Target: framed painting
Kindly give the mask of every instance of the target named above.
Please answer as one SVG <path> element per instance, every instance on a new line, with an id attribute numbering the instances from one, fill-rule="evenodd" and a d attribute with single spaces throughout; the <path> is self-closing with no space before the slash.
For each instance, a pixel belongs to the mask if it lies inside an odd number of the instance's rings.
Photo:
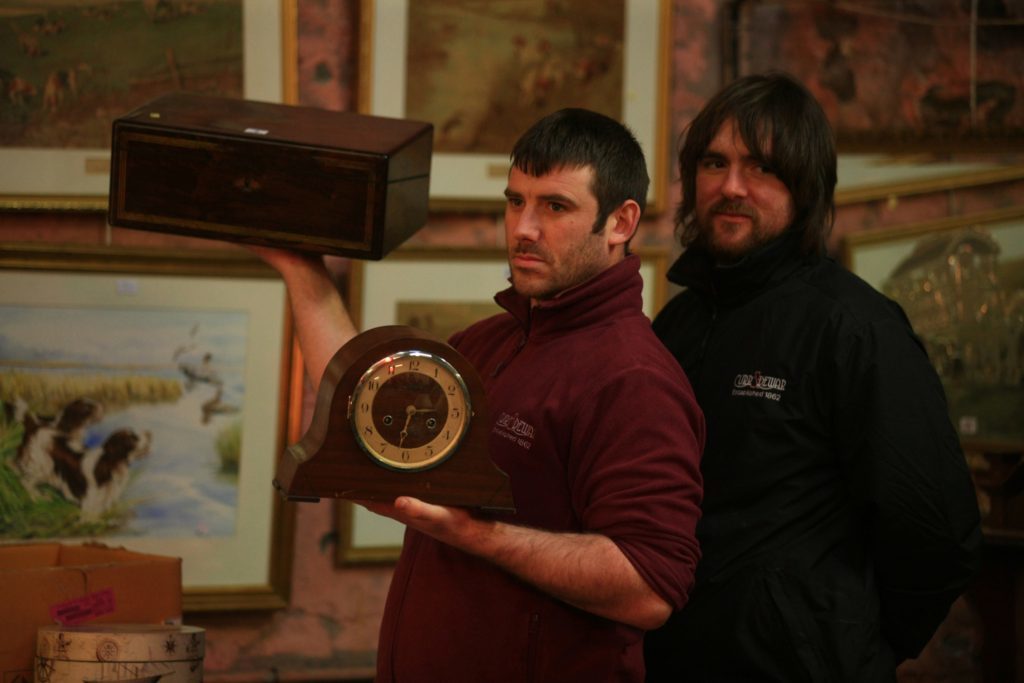
<path id="1" fill-rule="evenodd" d="M 1024 536 L 1024 421 L 1024 266 L 1024 209 L 1016 208 L 849 236 L 845 246 L 847 265 L 869 283 L 902 305 L 942 379 L 953 423 L 959 433 L 975 485 L 983 527 L 988 542 L 1019 544 Z"/>
<path id="2" fill-rule="evenodd" d="M 295 437 L 301 410 L 301 364 L 296 360 L 284 284 L 270 268 L 247 254 L 189 252 L 175 255 L 150 250 L 0 245 L 0 458 L 0 542 L 96 540 L 135 551 L 181 557 L 185 611 L 276 608 L 288 604 L 294 512 L 272 488 L 275 459 Z"/>
<path id="3" fill-rule="evenodd" d="M 0 32 L 0 81 L 5 95 L 0 102 L 0 209 L 53 210 L 105 210 L 107 205 L 112 120 L 165 93 L 183 90 L 277 102 L 285 95 L 294 98 L 294 77 L 288 71 L 296 69 L 295 0 L 199 0 L 195 2 L 109 2 L 105 0 L 84 0 L 74 3 L 42 3 L 29 0 L 4 0 L 0 5 L 5 20 Z"/>
<path id="4" fill-rule="evenodd" d="M 505 250 L 400 249 L 381 261 L 352 262 L 350 308 L 362 330 L 390 324 L 408 325 L 428 332 L 442 339 L 478 320 L 502 311 L 493 300 L 494 294 L 507 288 L 509 274 Z M 395 561 L 400 550 L 405 527 L 390 519 L 379 516 L 347 501 L 336 501 L 339 538 L 337 564 L 347 564 Z M 665 277 L 670 254 L 664 249 L 635 249 L 641 260 L 641 274 L 644 278 L 643 303 L 645 313 L 652 318 L 665 302 L 667 287 Z"/>
<path id="5" fill-rule="evenodd" d="M 725 79 L 769 69 L 782 69 L 801 79 L 821 102 L 833 125 L 841 151 L 919 150 L 1003 151 L 1024 140 L 1024 7 L 1019 3 L 966 3 L 955 0 L 894 4 L 886 0 L 855 0 L 839 3 L 816 0 L 734 0 L 726 11 Z"/>
<path id="6" fill-rule="evenodd" d="M 1001 155 L 972 155 L 959 158 L 954 156 L 941 159 L 926 155 L 922 158 L 913 156 L 852 154 L 840 154 L 838 160 L 838 181 L 835 193 L 835 203 L 840 206 L 876 200 L 947 191 L 1024 179 L 1024 163 L 1006 163 Z"/>
<path id="7" fill-rule="evenodd" d="M 434 151 L 431 174 L 431 207 L 439 209 L 495 209 L 500 206 L 508 168 L 508 156 L 517 137 L 535 120 L 562 107 L 577 106 L 597 110 L 629 125 L 646 152 L 651 185 L 649 208 L 655 212 L 664 208 L 666 187 L 668 49 L 671 9 L 669 0 L 610 0 L 606 2 L 523 0 L 513 3 L 481 3 L 464 0 L 361 0 L 359 101 L 362 112 L 431 122 L 434 126 Z"/>
<path id="8" fill-rule="evenodd" d="M 901 228 L 858 233 L 846 237 L 845 256 L 849 269 L 901 305 L 924 344 L 945 388 L 951 416 L 965 449 L 995 452 L 1024 450 L 1024 310 L 1024 209 L 1014 208 L 970 216 L 961 216 Z"/>

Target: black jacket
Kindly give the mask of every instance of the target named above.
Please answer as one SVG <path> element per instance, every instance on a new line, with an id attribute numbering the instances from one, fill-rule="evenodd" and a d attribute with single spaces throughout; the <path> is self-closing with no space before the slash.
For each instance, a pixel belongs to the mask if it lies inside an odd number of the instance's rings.
<path id="1" fill-rule="evenodd" d="M 826 257 L 799 255 L 795 238 L 786 235 L 730 267 L 715 267 L 705 253 L 691 247 L 671 268 L 668 279 L 685 287 L 655 319 L 654 330 L 683 365 L 707 418 L 707 443 L 702 465 L 706 493 L 698 532 L 703 554 L 689 604 L 661 629 L 647 635 L 648 681 L 851 681 L 894 681 L 897 662 L 918 655 L 976 570 L 982 541 L 975 494 L 938 377 L 899 306 Z"/>

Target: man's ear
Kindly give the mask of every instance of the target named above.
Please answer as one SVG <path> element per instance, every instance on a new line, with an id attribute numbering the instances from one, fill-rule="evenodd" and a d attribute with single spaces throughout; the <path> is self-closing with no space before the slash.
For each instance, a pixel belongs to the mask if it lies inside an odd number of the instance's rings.
<path id="1" fill-rule="evenodd" d="M 610 214 L 606 222 L 605 229 L 609 246 L 618 246 L 628 242 L 636 232 L 642 211 L 636 200 L 628 199 Z"/>

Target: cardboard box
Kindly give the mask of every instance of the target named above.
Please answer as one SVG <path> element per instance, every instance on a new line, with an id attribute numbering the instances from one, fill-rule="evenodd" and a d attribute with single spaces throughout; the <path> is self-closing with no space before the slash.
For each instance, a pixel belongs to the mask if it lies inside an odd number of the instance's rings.
<path id="1" fill-rule="evenodd" d="M 0 545 L 0 665 L 1 682 L 32 681 L 38 627 L 59 623 L 55 614 L 65 623 L 144 623 L 148 624 L 181 623 L 182 609 L 181 559 L 140 553 L 98 544 L 70 545 L 55 543 Z"/>

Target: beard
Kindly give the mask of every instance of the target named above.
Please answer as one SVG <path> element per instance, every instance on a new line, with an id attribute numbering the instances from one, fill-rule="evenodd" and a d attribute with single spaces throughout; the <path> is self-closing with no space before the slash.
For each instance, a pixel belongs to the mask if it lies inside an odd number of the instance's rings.
<path id="1" fill-rule="evenodd" d="M 510 250 L 510 261 L 517 254 L 531 254 L 543 260 L 543 269 L 538 273 L 526 269 L 519 271 L 513 266 L 511 270 L 512 284 L 519 294 L 538 300 L 544 300 L 554 298 L 567 290 L 592 278 L 607 268 L 610 264 L 608 256 L 604 249 L 604 243 L 597 234 L 590 233 L 572 249 L 568 249 L 557 258 L 546 249 L 534 243 L 523 243 Z"/>
<path id="2" fill-rule="evenodd" d="M 720 200 L 711 206 L 703 216 L 697 218 L 697 235 L 694 243 L 710 254 L 717 263 L 724 264 L 736 263 L 747 255 L 777 238 L 789 226 L 765 225 L 760 214 L 754 209 L 743 202 Z M 749 219 L 749 227 L 739 228 L 732 228 L 728 225 L 716 226 L 715 219 L 720 214 L 745 217 Z M 735 235 L 742 229 L 746 234 L 739 236 Z"/>

